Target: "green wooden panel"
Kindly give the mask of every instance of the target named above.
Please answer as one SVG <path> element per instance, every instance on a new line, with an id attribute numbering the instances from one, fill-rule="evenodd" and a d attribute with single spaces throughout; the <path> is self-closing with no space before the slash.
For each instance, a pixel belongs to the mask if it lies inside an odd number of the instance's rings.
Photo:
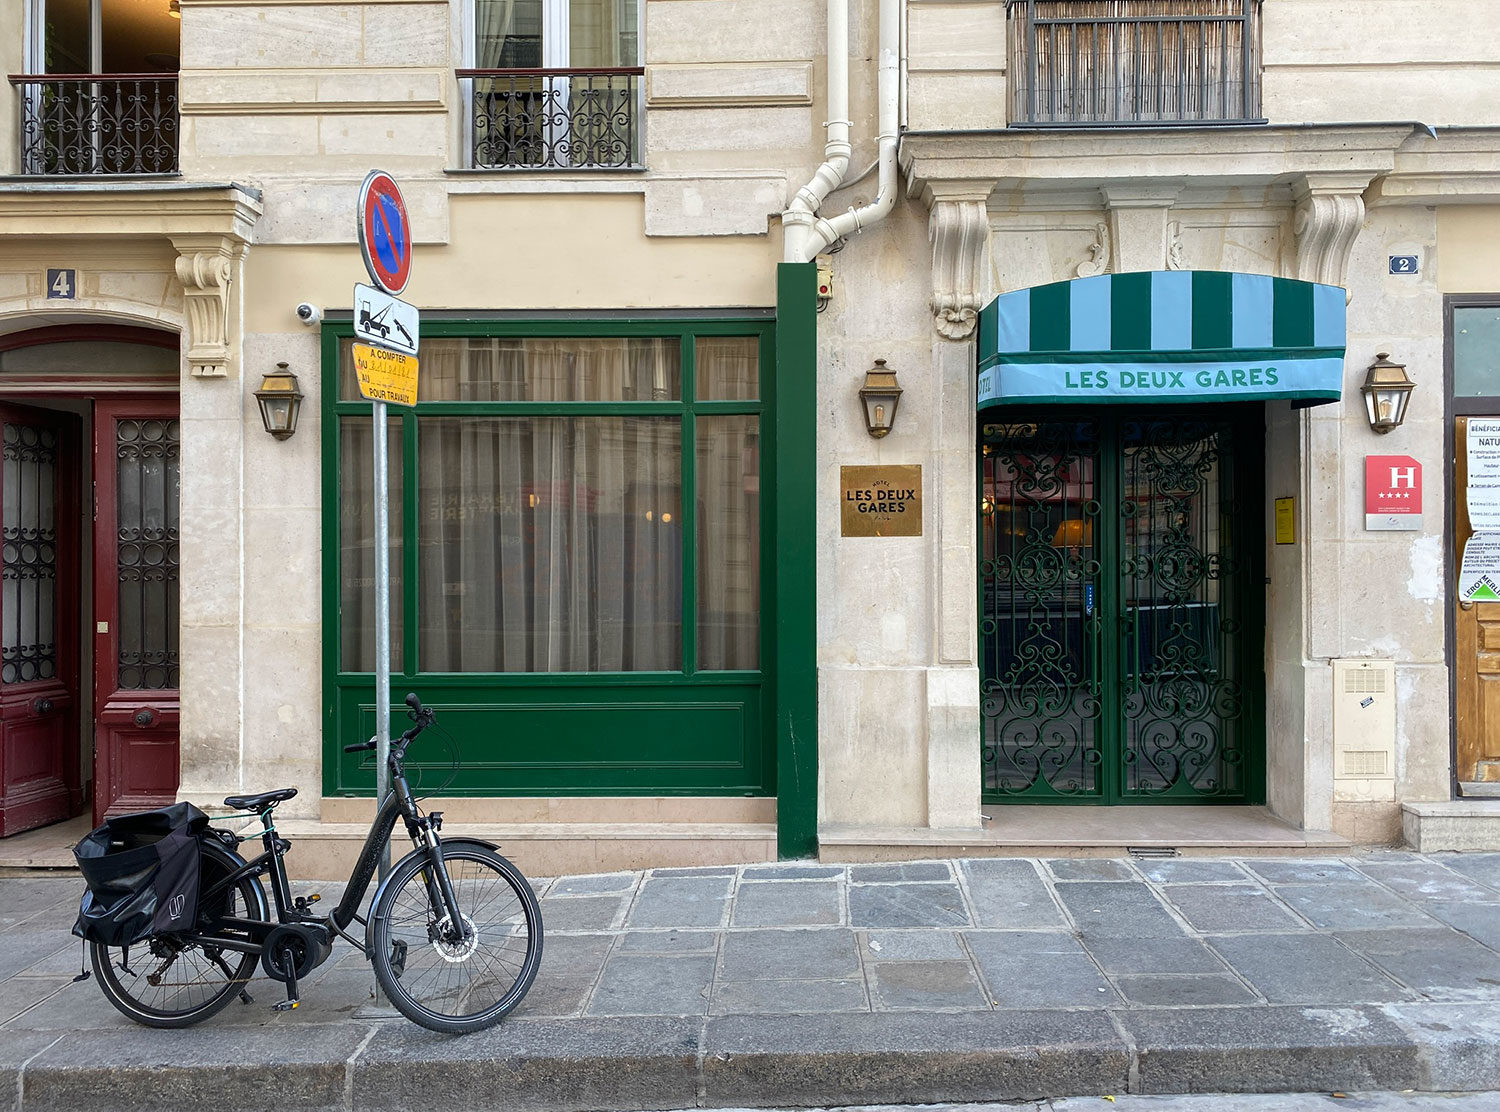
<path id="1" fill-rule="evenodd" d="M 424 735 L 411 745 L 408 768 L 422 770 L 422 791 L 470 795 L 687 794 L 763 794 L 765 756 L 759 684 L 727 684 L 687 691 L 669 682 L 634 685 L 586 683 L 498 687 L 481 683 L 452 687 L 417 681 L 412 686 L 437 713 L 441 729 Z M 339 746 L 331 795 L 370 795 L 374 788 L 374 763 L 369 754 L 342 754 L 342 745 L 369 738 L 375 730 L 373 691 L 369 684 L 340 686 L 337 699 Z M 407 726 L 397 694 L 393 698 L 393 734 Z M 462 768 L 445 790 L 455 757 Z"/>

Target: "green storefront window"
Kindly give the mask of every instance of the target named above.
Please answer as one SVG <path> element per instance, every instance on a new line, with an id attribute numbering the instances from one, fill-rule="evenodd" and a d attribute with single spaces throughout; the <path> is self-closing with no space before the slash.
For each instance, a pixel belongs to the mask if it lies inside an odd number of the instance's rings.
<path id="1" fill-rule="evenodd" d="M 397 696 L 414 689 L 442 712 L 463 766 L 449 794 L 770 794 L 776 786 L 771 644 L 765 639 L 770 506 L 773 322 L 765 315 L 740 320 L 424 321 L 418 405 L 391 409 L 393 685 Z M 325 791 L 367 793 L 371 770 L 341 746 L 371 733 L 373 649 L 370 410 L 353 379 L 348 325 L 334 324 L 326 335 L 325 503 L 342 507 L 328 534 L 334 558 L 329 606 L 329 730 L 325 743 Z"/>

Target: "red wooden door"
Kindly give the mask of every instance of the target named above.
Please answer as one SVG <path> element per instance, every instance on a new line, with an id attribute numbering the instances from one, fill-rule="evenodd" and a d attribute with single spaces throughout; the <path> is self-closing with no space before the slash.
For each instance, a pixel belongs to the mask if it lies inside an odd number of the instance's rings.
<path id="1" fill-rule="evenodd" d="M 76 419 L 70 415 L 11 405 L 0 405 L 3 450 L 0 454 L 0 642 L 0 837 L 71 817 L 80 801 L 80 769 L 77 572 L 79 521 Z"/>
<path id="2" fill-rule="evenodd" d="M 178 409 L 175 400 L 146 399 L 97 402 L 95 409 L 94 481 L 95 485 L 94 608 L 95 821 L 106 815 L 157 807 L 174 801 L 179 781 L 179 621 L 178 598 L 180 468 Z"/>

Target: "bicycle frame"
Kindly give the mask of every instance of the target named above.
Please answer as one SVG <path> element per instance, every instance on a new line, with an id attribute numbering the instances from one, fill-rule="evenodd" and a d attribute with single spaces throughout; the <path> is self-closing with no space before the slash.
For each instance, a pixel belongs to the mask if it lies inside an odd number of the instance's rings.
<path id="1" fill-rule="evenodd" d="M 432 867 L 425 873 L 432 906 L 445 908 L 448 923 L 462 926 L 452 886 L 442 861 L 441 843 L 437 833 L 442 819 L 419 814 L 399 760 L 392 754 L 392 790 L 376 816 L 351 873 L 347 888 L 338 906 L 327 915 L 315 915 L 298 908 L 291 895 L 283 857 L 292 844 L 276 834 L 271 808 L 261 814 L 263 852 L 200 892 L 200 902 L 208 900 L 248 878 L 269 876 L 275 910 L 274 922 L 225 916 L 216 922 L 212 933 L 184 933 L 186 941 L 260 955 L 266 938 L 276 926 L 297 923 L 328 923 L 335 933 L 368 954 L 368 947 L 345 932 L 347 927 L 359 917 L 358 912 L 399 816 L 404 819 L 416 850 L 426 852 Z M 221 931 L 226 929 L 237 933 L 226 937 Z"/>

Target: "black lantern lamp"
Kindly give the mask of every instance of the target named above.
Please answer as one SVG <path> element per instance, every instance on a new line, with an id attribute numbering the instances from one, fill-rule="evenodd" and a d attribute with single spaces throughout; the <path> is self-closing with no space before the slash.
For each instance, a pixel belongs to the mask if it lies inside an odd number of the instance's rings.
<path id="1" fill-rule="evenodd" d="M 876 359 L 874 367 L 866 372 L 864 384 L 859 391 L 868 433 L 871 437 L 882 438 L 891 431 L 902 390 L 898 383 L 896 373 L 886 367 L 886 359 Z"/>
<path id="2" fill-rule="evenodd" d="M 1379 434 L 1385 434 L 1402 424 L 1415 383 L 1407 376 L 1405 366 L 1391 362 L 1387 353 L 1378 353 L 1376 361 L 1368 368 L 1366 379 L 1361 388 L 1364 398 L 1369 422 L 1373 431 Z"/>
<path id="3" fill-rule="evenodd" d="M 260 390 L 255 391 L 264 426 L 267 432 L 278 440 L 284 440 L 292 436 L 296 430 L 303 396 L 299 389 L 296 375 L 290 372 L 286 362 L 278 362 L 276 371 L 264 374 Z"/>

